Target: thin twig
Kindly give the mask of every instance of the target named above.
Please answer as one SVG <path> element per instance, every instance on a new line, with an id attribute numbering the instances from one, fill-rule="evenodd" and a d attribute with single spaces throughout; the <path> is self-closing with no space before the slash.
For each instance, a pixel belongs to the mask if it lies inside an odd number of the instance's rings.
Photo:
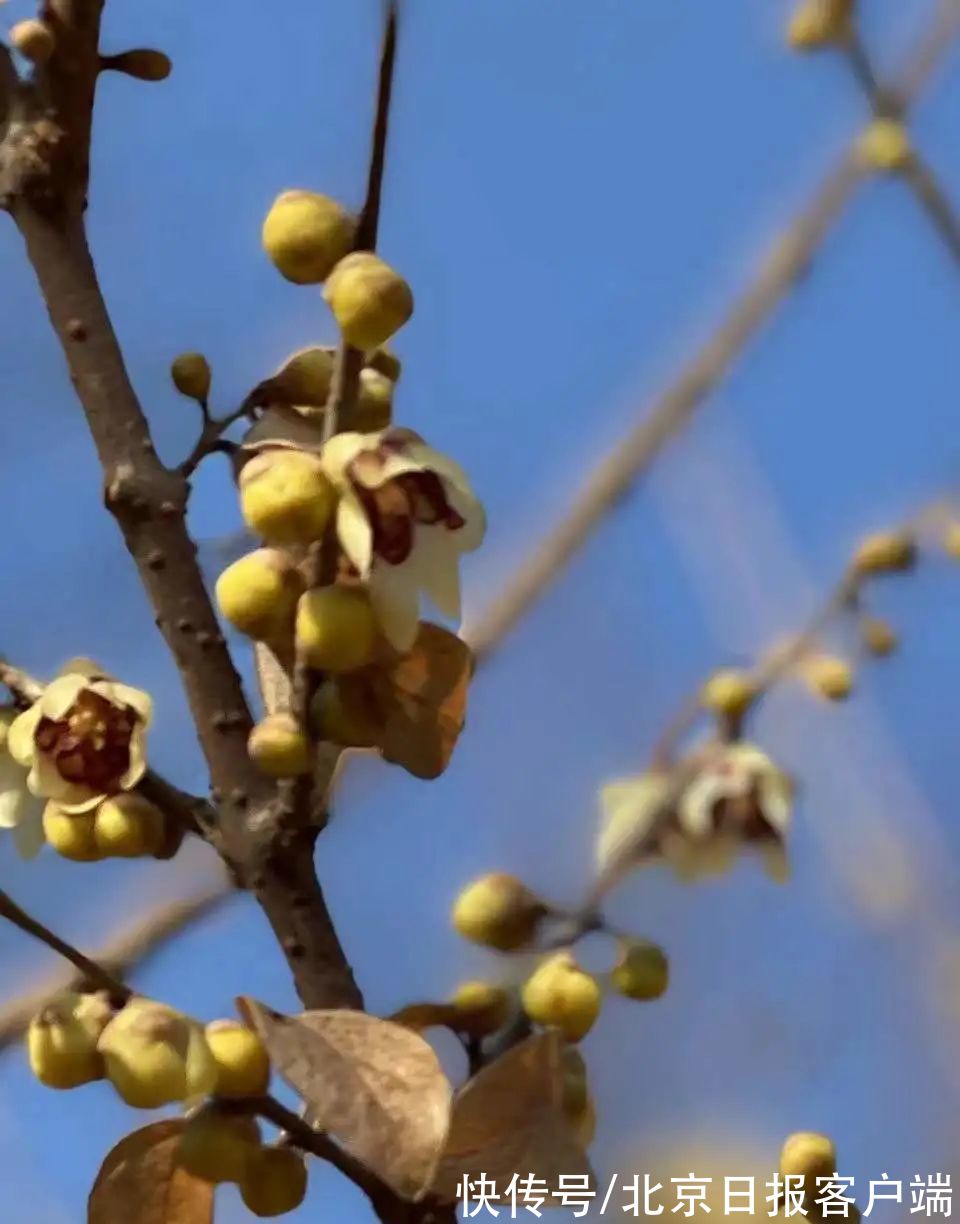
<path id="1" fill-rule="evenodd" d="M 287 1108 L 273 1097 L 268 1095 L 238 1103 L 238 1107 L 262 1117 L 283 1131 L 289 1143 L 330 1163 L 367 1193 L 376 1193 L 377 1181 L 363 1165 L 331 1140 L 328 1135 L 315 1130 L 301 1117 Z"/>
<path id="2" fill-rule="evenodd" d="M 223 434 L 240 419 L 251 417 L 261 400 L 257 388 L 249 394 L 238 408 L 221 418 L 210 417 L 205 404 L 201 406 L 204 412 L 203 428 L 190 454 L 176 469 L 184 478 L 189 478 L 205 458 L 216 452 L 233 453 L 233 444 L 224 441 Z"/>

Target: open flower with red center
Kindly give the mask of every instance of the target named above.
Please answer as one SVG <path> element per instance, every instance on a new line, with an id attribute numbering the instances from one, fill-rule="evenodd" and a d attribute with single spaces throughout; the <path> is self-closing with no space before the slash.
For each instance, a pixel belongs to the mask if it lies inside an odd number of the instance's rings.
<path id="1" fill-rule="evenodd" d="M 71 672 L 55 679 L 32 706 L 13 721 L 8 734 L 8 750 L 16 762 L 29 769 L 26 786 L 33 795 L 55 801 L 65 812 L 80 813 L 92 809 L 106 797 L 134 788 L 146 771 L 145 737 L 152 715 L 152 701 L 146 693 L 101 677 Z"/>
<path id="2" fill-rule="evenodd" d="M 426 445 L 419 436 L 408 430 L 393 428 L 373 434 L 347 433 L 336 435 L 326 443 L 321 454 L 326 475 L 340 492 L 336 528 L 344 553 L 368 586 L 372 603 L 386 637 L 395 648 L 406 653 L 412 646 L 417 634 L 421 592 L 425 593 L 443 614 L 457 621 L 460 616 L 459 556 L 480 546 L 485 530 L 485 514 L 460 466 Z"/>

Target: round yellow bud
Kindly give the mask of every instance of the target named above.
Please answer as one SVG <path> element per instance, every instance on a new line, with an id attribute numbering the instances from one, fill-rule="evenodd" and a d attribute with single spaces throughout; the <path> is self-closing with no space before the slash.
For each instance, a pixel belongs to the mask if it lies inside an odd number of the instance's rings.
<path id="1" fill-rule="evenodd" d="M 787 42 L 794 50 L 803 51 L 817 50 L 845 40 L 850 36 L 853 0 L 803 0 L 791 16 L 787 31 Z"/>
<path id="2" fill-rule="evenodd" d="M 491 873 L 474 881 L 462 891 L 454 904 L 451 917 L 453 926 L 461 936 L 473 942 L 502 951 L 515 951 L 530 943 L 545 912 L 542 902 L 517 879 L 506 873 Z"/>
<path id="3" fill-rule="evenodd" d="M 610 973 L 611 984 L 617 992 L 630 999 L 644 1001 L 661 997 L 667 989 L 669 978 L 669 962 L 663 950 L 653 942 L 637 940 L 624 944 L 619 962 Z"/>
<path id="4" fill-rule="evenodd" d="M 898 636 L 892 626 L 887 622 L 879 618 L 871 617 L 865 617 L 861 623 L 861 632 L 863 641 L 866 648 L 872 655 L 879 657 L 888 656 L 896 650 L 899 644 Z"/>
<path id="5" fill-rule="evenodd" d="M 270 1061 L 266 1048 L 258 1035 L 243 1024 L 230 1020 L 214 1021 L 206 1026 L 205 1037 L 216 1066 L 217 1076 L 214 1091 L 218 1096 L 230 1098 L 260 1096 L 266 1093 L 270 1078 Z"/>
<path id="6" fill-rule="evenodd" d="M 382 374 L 394 383 L 399 381 L 402 371 L 402 364 L 399 358 L 388 348 L 381 347 L 368 354 L 366 361 L 366 367 Z"/>
<path id="7" fill-rule="evenodd" d="M 509 992 L 500 986 L 481 981 L 468 981 L 459 986 L 450 1000 L 457 1013 L 456 1026 L 458 1030 L 474 1037 L 481 1038 L 491 1035 L 504 1027 L 511 1014 L 511 997 Z"/>
<path id="8" fill-rule="evenodd" d="M 784 1176 L 804 1177 L 804 1190 L 808 1195 L 817 1189 L 817 1178 L 829 1178 L 837 1173 L 836 1149 L 833 1143 L 826 1135 L 810 1132 L 798 1132 L 789 1136 L 782 1147 L 780 1157 L 780 1173 Z"/>
<path id="9" fill-rule="evenodd" d="M 715 672 L 706 682 L 701 693 L 701 705 L 719 716 L 736 717 L 741 715 L 749 708 L 756 694 L 754 683 L 747 673 L 733 669 L 726 669 Z"/>
<path id="10" fill-rule="evenodd" d="M 133 1108 L 154 1109 L 173 1102 L 208 1095 L 216 1083 L 216 1067 L 201 1027 L 194 1021 L 173 1009 L 150 1000 L 136 998 L 129 1001 L 104 1029 L 98 1044 L 99 1051 L 104 1057 L 107 1075 L 122 1100 Z"/>
<path id="11" fill-rule="evenodd" d="M 257 640 L 278 642 L 291 633 L 297 604 L 303 590 L 303 580 L 292 559 L 283 553 L 272 549 L 260 549 L 234 562 L 218 578 L 215 589 L 218 605 L 224 618 L 239 631 Z"/>
<path id="12" fill-rule="evenodd" d="M 251 1116 L 230 1114 L 222 1111 L 214 1105 L 208 1105 L 189 1118 L 180 1138 L 177 1154 L 177 1163 L 193 1176 L 213 1184 L 241 1183 L 245 1176 L 248 1164 L 260 1147 L 260 1131 L 256 1120 Z"/>
<path id="13" fill-rule="evenodd" d="M 141 796 L 131 792 L 118 795 L 101 803 L 94 814 L 94 837 L 101 856 L 131 858 L 156 855 L 165 843 L 165 816 L 156 806 Z"/>
<path id="14" fill-rule="evenodd" d="M 377 639 L 376 619 L 368 596 L 362 590 L 333 585 L 309 591 L 301 597 L 297 607 L 296 622 L 296 642 L 311 667 L 328 672 L 339 673 L 352 671 L 371 662 Z"/>
<path id="15" fill-rule="evenodd" d="M 853 682 L 853 673 L 851 667 L 842 659 L 832 656 L 823 655 L 809 661 L 804 669 L 807 682 L 812 692 L 831 701 L 841 701 L 847 698 L 852 690 Z"/>
<path id="16" fill-rule="evenodd" d="M 148 82 L 159 82 L 168 78 L 172 70 L 172 62 L 166 54 L 155 49 L 137 48 L 104 58 L 103 67 L 126 74 L 133 78 Z"/>
<path id="17" fill-rule="evenodd" d="M 858 547 L 853 558 L 852 565 L 855 572 L 862 575 L 904 571 L 912 566 L 916 557 L 916 548 L 914 540 L 908 533 L 897 531 L 874 533 L 865 538 Z"/>
<path id="18" fill-rule="evenodd" d="M 281 367 L 270 381 L 277 398 L 285 404 L 322 408 L 326 405 L 330 391 L 335 361 L 335 349 L 328 347 L 307 347 L 293 354 Z"/>
<path id="19" fill-rule="evenodd" d="M 943 540 L 943 547 L 948 556 L 955 560 L 960 560 L 960 523 L 953 523 L 946 528 Z"/>
<path id="20" fill-rule="evenodd" d="M 74 814 L 64 812 L 58 805 L 51 801 L 45 806 L 42 818 L 42 825 L 45 839 L 61 856 L 76 862 L 99 862 L 104 856 L 97 843 L 95 832 L 95 816 L 89 812 Z"/>
<path id="21" fill-rule="evenodd" d="M 241 509 L 246 525 L 269 544 L 281 545 L 308 544 L 320 539 L 328 524 L 336 502 L 335 492 L 325 474 L 319 457 L 307 452 L 283 448 L 262 451 L 243 466 L 239 478 Z"/>
<path id="22" fill-rule="evenodd" d="M 371 368 L 365 368 L 360 373 L 358 385 L 358 393 L 355 407 L 350 419 L 351 426 L 359 432 L 369 433 L 381 430 L 390 425 L 392 418 L 393 384 L 385 375 Z"/>
<path id="23" fill-rule="evenodd" d="M 29 1062 L 32 1072 L 40 1082 L 51 1088 L 69 1089 L 104 1078 L 104 1062 L 97 1050 L 97 1042 L 112 1014 L 109 1003 L 100 995 L 84 995 L 68 992 L 55 998 L 32 1019 L 27 1029 L 27 1045 Z"/>
<path id="24" fill-rule="evenodd" d="M 204 404 L 209 396 L 212 378 L 210 366 L 203 354 L 196 352 L 188 352 L 180 355 L 172 362 L 170 372 L 172 380 L 177 390 L 183 395 Z"/>
<path id="25" fill-rule="evenodd" d="M 560 952 L 542 962 L 525 984 L 522 991 L 523 1008 L 534 1023 L 559 1028 L 568 1041 L 575 1042 L 583 1038 L 593 1026 L 600 1012 L 602 997 L 599 985 L 594 977 L 581 969 L 570 953 Z"/>
<path id="26" fill-rule="evenodd" d="M 56 45 L 55 36 L 51 27 L 41 20 L 29 19 L 16 23 L 11 29 L 9 35 L 11 44 L 19 53 L 32 62 L 38 64 L 46 62 L 52 55 Z"/>
<path id="27" fill-rule="evenodd" d="M 287 712 L 278 712 L 266 717 L 252 729 L 248 741 L 248 750 L 251 758 L 263 772 L 273 777 L 295 777 L 310 773 L 313 761 L 310 740 L 294 716 Z"/>
<path id="28" fill-rule="evenodd" d="M 275 266 L 285 278 L 297 284 L 315 284 L 324 281 L 337 263 L 350 252 L 354 240 L 355 222 L 337 202 L 326 196 L 302 190 L 290 190 L 278 196 L 266 216 L 262 231 L 263 247 Z"/>
<path id="29" fill-rule="evenodd" d="M 324 297 L 330 307 L 347 343 L 361 350 L 376 350 L 410 319 L 414 306 L 412 291 L 406 281 L 387 264 L 371 251 L 353 252 L 338 263 L 324 289 Z"/>
<path id="30" fill-rule="evenodd" d="M 367 712 L 359 701 L 346 700 L 338 684 L 334 678 L 320 685 L 311 702 L 311 723 L 317 736 L 322 740 L 345 747 L 368 748 L 376 746 L 381 728 L 373 710 Z"/>
<path id="31" fill-rule="evenodd" d="M 860 137 L 858 144 L 858 152 L 863 163 L 871 169 L 888 172 L 901 170 L 908 165 L 912 157 L 912 148 L 909 134 L 906 128 L 900 121 L 887 118 L 878 118 L 871 122 Z"/>
<path id="32" fill-rule="evenodd" d="M 243 1203 L 258 1218 L 271 1218 L 289 1213 L 301 1205 L 306 1195 L 308 1175 L 305 1162 L 301 1155 L 289 1146 L 260 1147 L 250 1158 L 240 1188 Z"/>

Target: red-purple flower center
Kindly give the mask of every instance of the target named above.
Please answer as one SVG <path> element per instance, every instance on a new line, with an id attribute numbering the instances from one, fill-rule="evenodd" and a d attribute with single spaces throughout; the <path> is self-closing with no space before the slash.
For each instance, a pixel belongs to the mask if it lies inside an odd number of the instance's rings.
<path id="1" fill-rule="evenodd" d="M 79 694 L 73 705 L 61 719 L 40 718 L 35 734 L 35 745 L 51 762 L 64 781 L 85 786 L 97 793 L 109 794 L 116 792 L 130 765 L 130 746 L 138 715 L 130 706 L 116 706 L 105 697 L 87 688 Z"/>
<path id="2" fill-rule="evenodd" d="M 437 474 L 428 470 L 400 474 L 374 489 L 357 480 L 353 485 L 371 526 L 374 553 L 389 564 L 400 565 L 408 559 L 414 544 L 414 530 L 416 525 L 442 526 L 451 531 L 461 529 L 466 521 L 448 502 L 443 483 Z M 358 466 L 378 470 L 383 466 L 384 456 L 376 450 L 360 454 L 355 462 Z"/>

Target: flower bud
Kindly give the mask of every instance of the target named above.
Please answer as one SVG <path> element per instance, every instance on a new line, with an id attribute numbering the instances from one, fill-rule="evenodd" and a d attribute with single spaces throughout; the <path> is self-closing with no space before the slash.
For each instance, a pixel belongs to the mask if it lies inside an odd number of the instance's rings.
<path id="1" fill-rule="evenodd" d="M 558 1027 L 568 1041 L 575 1042 L 584 1037 L 593 1026 L 599 1014 L 601 1005 L 601 991 L 596 979 L 579 967 L 571 954 L 560 952 L 543 961 L 524 985 L 521 995 L 524 1009 L 531 1020 L 540 1025 Z"/>
<path id="2" fill-rule="evenodd" d="M 37 1079 L 46 1086 L 59 1089 L 69 1089 L 104 1078 L 104 1063 L 96 1048 L 99 1036 L 111 1018 L 112 1010 L 104 995 L 88 995 L 66 992 L 52 1000 L 30 1021 L 27 1033 L 27 1044 L 30 1067 Z"/>
<path id="3" fill-rule="evenodd" d="M 322 408 L 326 405 L 330 391 L 335 361 L 335 349 L 328 347 L 307 347 L 293 354 L 269 381 L 275 392 L 275 397 L 285 404 Z"/>
<path id="4" fill-rule="evenodd" d="M 360 701 L 346 700 L 336 680 L 332 679 L 320 685 L 312 700 L 310 712 L 312 726 L 319 739 L 346 747 L 367 748 L 376 747 L 381 727 L 373 711 L 367 712 Z"/>
<path id="5" fill-rule="evenodd" d="M 248 1163 L 260 1147 L 260 1131 L 256 1120 L 249 1115 L 229 1114 L 212 1104 L 203 1107 L 190 1117 L 181 1135 L 177 1153 L 177 1163 L 193 1176 L 213 1184 L 241 1183 L 245 1177 Z"/>
<path id="6" fill-rule="evenodd" d="M 330 307 L 347 343 L 361 350 L 374 350 L 381 346 L 410 319 L 414 306 L 412 291 L 406 281 L 373 252 L 361 251 L 346 256 L 336 265 L 324 289 L 324 297 Z"/>
<path id="7" fill-rule="evenodd" d="M 263 641 L 280 641 L 291 632 L 297 603 L 303 591 L 303 580 L 292 559 L 276 549 L 260 549 L 236 561 L 220 574 L 215 588 L 218 605 L 223 616 L 235 628 L 249 637 Z"/>
<path id="8" fill-rule="evenodd" d="M 205 1036 L 216 1066 L 217 1077 L 214 1091 L 217 1096 L 234 1098 L 241 1097 L 260 1096 L 266 1093 L 270 1078 L 270 1059 L 262 1040 L 253 1030 L 236 1021 L 222 1020 L 206 1025 Z"/>
<path id="9" fill-rule="evenodd" d="M 458 987 L 450 1001 L 456 1010 L 456 1026 L 458 1030 L 476 1038 L 489 1036 L 503 1028 L 509 1018 L 511 1010 L 511 997 L 508 991 L 499 986 L 481 981 L 468 981 Z"/>
<path id="10" fill-rule="evenodd" d="M 853 0 L 802 0 L 791 16 L 787 32 L 787 42 L 794 50 L 805 51 L 816 50 L 845 40 L 850 36 Z"/>
<path id="11" fill-rule="evenodd" d="M 901 170 L 907 166 L 912 158 L 912 148 L 909 133 L 901 121 L 887 118 L 877 118 L 870 123 L 862 134 L 858 142 L 858 151 L 861 161 L 871 169 L 888 172 Z"/>
<path id="12" fill-rule="evenodd" d="M 278 196 L 265 218 L 262 231 L 262 240 L 265 251 L 283 276 L 296 284 L 315 284 L 324 281 L 337 263 L 350 252 L 354 240 L 355 222 L 337 202 L 326 196 L 303 190 L 291 190 Z"/>
<path id="13" fill-rule="evenodd" d="M 876 533 L 865 538 L 858 547 L 853 558 L 852 565 L 855 572 L 861 575 L 903 571 L 909 569 L 915 561 L 916 549 L 914 540 L 908 533 L 899 531 Z"/>
<path id="14" fill-rule="evenodd" d="M 45 807 L 42 818 L 44 836 L 48 844 L 63 857 L 76 862 L 91 862 L 100 861 L 104 855 L 97 842 L 95 831 L 95 818 L 93 813 L 87 812 L 74 814 L 65 812 L 51 800 Z"/>
<path id="15" fill-rule="evenodd" d="M 304 451 L 278 448 L 262 451 L 243 466 L 239 478 L 241 509 L 246 525 L 269 544 L 281 545 L 308 544 L 320 539 L 325 531 L 336 502 L 336 495 L 324 472 L 319 457 Z"/>
<path id="16" fill-rule="evenodd" d="M 44 22 L 36 19 L 29 19 L 16 23 L 10 30 L 9 36 L 11 45 L 28 60 L 36 64 L 45 63 L 51 56 L 57 44 L 52 28 Z"/>
<path id="17" fill-rule="evenodd" d="M 260 1147 L 250 1158 L 240 1188 L 243 1203 L 258 1218 L 271 1218 L 289 1213 L 301 1205 L 306 1195 L 308 1175 L 304 1159 L 298 1152 L 287 1146 Z"/>
<path id="18" fill-rule="evenodd" d="M 366 361 L 366 367 L 382 374 L 394 383 L 399 381 L 402 371 L 402 364 L 400 360 L 389 348 L 381 347 L 368 354 Z"/>
<path id="19" fill-rule="evenodd" d="M 861 631 L 863 643 L 869 653 L 877 657 L 886 657 L 895 651 L 899 644 L 898 636 L 892 626 L 884 620 L 874 617 L 865 617 L 861 622 Z"/>
<path id="20" fill-rule="evenodd" d="M 667 989 L 669 977 L 669 963 L 663 950 L 652 942 L 640 940 L 624 941 L 619 962 L 610 973 L 611 984 L 619 993 L 630 999 L 644 1001 L 661 997 Z"/>
<path id="21" fill-rule="evenodd" d="M 516 878 L 506 873 L 491 873 L 474 881 L 461 892 L 452 909 L 452 924 L 459 934 L 470 941 L 502 951 L 515 951 L 530 943 L 545 912 L 542 902 Z"/>
<path id="22" fill-rule="evenodd" d="M 133 1108 L 155 1109 L 169 1103 L 204 1096 L 213 1090 L 216 1080 L 216 1066 L 200 1025 L 174 1009 L 148 999 L 133 998 L 106 1026 L 97 1047 L 105 1060 L 107 1075 L 121 1098 Z"/>
<path id="23" fill-rule="evenodd" d="M 301 597 L 297 607 L 296 622 L 296 647 L 303 651 L 310 666 L 320 670 L 337 673 L 352 671 L 372 661 L 377 638 L 376 619 L 368 597 L 363 590 L 335 585 L 310 590 Z"/>
<path id="24" fill-rule="evenodd" d="M 264 773 L 274 777 L 293 777 L 308 774 L 312 767 L 312 754 L 310 740 L 294 716 L 288 712 L 280 711 L 266 717 L 252 729 L 248 741 L 248 750 L 251 758 Z"/>
<path id="25" fill-rule="evenodd" d="M 851 667 L 844 660 L 833 656 L 823 655 L 810 660 L 804 667 L 805 678 L 812 692 L 831 701 L 841 701 L 847 698 L 852 690 L 853 682 L 853 673 Z"/>
<path id="26" fill-rule="evenodd" d="M 96 845 L 102 856 L 132 858 L 156 855 L 162 848 L 165 838 L 165 817 L 158 807 L 134 792 L 127 792 L 104 801 L 94 812 L 94 834 Z"/>
<path id="27" fill-rule="evenodd" d="M 752 679 L 744 672 L 733 669 L 726 669 L 715 672 L 706 682 L 701 693 L 701 704 L 707 709 L 719 716 L 738 718 L 748 709 L 754 699 L 756 692 Z"/>
<path id="28" fill-rule="evenodd" d="M 818 1191 L 817 1178 L 829 1178 L 837 1173 L 836 1149 L 833 1143 L 826 1135 L 810 1132 L 799 1132 L 789 1136 L 782 1147 L 780 1157 L 780 1172 L 783 1176 L 804 1177 L 804 1194 L 811 1195 Z"/>
<path id="29" fill-rule="evenodd" d="M 392 417 L 393 383 L 385 375 L 371 368 L 366 368 L 360 371 L 357 400 L 351 418 L 351 424 L 359 433 L 370 433 L 380 431 L 390 425 Z"/>
<path id="30" fill-rule="evenodd" d="M 101 66 L 107 70 L 117 71 L 146 82 L 159 82 L 168 78 L 172 70 L 172 63 L 169 57 L 161 51 L 147 48 L 137 48 L 103 58 Z"/>
<path id="31" fill-rule="evenodd" d="M 206 402 L 210 394 L 212 376 L 210 366 L 203 354 L 196 352 L 188 352 L 179 355 L 171 364 L 170 374 L 175 387 L 182 395 L 202 403 Z"/>

